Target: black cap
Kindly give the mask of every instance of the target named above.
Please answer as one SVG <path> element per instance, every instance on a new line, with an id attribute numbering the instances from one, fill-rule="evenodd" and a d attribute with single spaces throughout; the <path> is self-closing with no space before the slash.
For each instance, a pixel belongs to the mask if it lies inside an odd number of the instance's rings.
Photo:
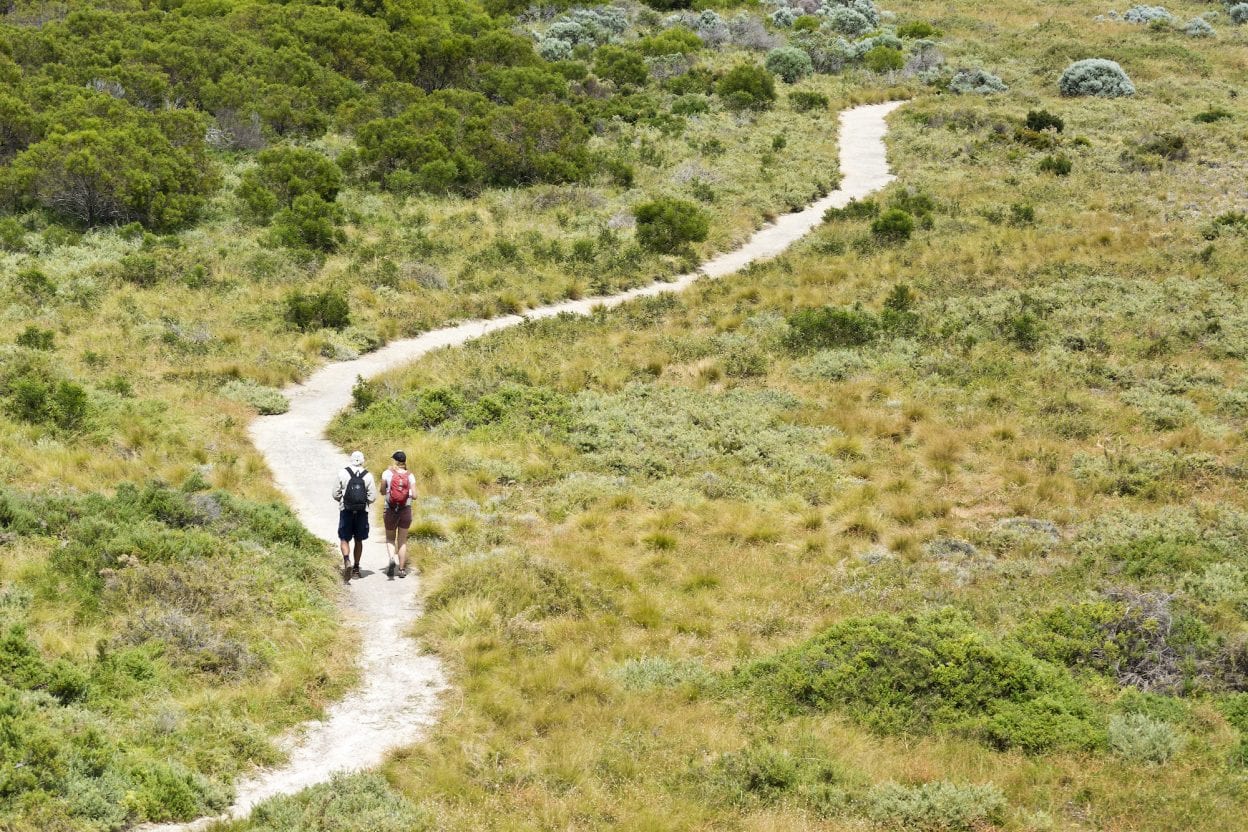
<path id="1" fill-rule="evenodd" d="M 406 464 L 406 454 L 401 450 L 397 450 L 392 455 L 392 459 L 397 462 Z"/>

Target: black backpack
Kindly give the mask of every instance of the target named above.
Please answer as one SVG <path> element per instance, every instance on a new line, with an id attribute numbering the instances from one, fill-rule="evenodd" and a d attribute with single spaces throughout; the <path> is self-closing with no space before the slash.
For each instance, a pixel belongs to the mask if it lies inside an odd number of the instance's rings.
<path id="1" fill-rule="evenodd" d="M 343 505 L 345 510 L 354 511 L 360 511 L 368 509 L 368 491 L 365 479 L 366 471 L 355 472 L 349 466 L 346 470 L 349 475 L 349 480 L 345 487 L 343 495 Z"/>

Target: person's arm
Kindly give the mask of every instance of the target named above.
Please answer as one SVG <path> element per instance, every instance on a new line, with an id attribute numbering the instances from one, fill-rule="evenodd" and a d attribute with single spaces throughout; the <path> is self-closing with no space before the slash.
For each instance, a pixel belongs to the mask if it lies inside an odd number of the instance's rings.
<path id="1" fill-rule="evenodd" d="M 366 478 L 366 485 L 368 493 L 368 502 L 371 504 L 376 501 L 378 494 L 377 486 L 374 478 L 370 471 L 368 472 Z"/>
<path id="2" fill-rule="evenodd" d="M 416 492 L 416 479 L 413 473 L 409 471 L 407 474 L 409 481 L 409 497 L 408 504 L 410 505 L 414 503 L 417 495 Z"/>
<path id="3" fill-rule="evenodd" d="M 382 473 L 381 480 L 381 493 L 385 498 L 385 502 L 388 507 L 389 503 L 389 491 L 392 474 L 391 470 L 388 468 Z"/>
<path id="4" fill-rule="evenodd" d="M 333 501 L 341 503 L 344 491 L 343 472 L 339 470 L 332 494 Z"/>

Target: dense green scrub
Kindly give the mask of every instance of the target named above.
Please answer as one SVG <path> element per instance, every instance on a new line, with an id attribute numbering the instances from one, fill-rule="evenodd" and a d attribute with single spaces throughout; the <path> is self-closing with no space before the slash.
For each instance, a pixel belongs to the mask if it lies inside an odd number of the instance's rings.
<path id="1" fill-rule="evenodd" d="M 183 488 L 122 486 L 112 495 L 51 492 L 30 496 L 8 488 L 0 492 L 0 535 L 7 560 L 0 612 L 0 826 L 16 829 L 118 829 L 138 821 L 194 818 L 229 805 L 231 779 L 249 765 L 275 763 L 279 757 L 267 738 L 274 728 L 308 714 L 331 690 L 299 651 L 331 657 L 334 612 L 318 562 L 323 549 L 285 509 L 211 491 L 192 481 Z"/>

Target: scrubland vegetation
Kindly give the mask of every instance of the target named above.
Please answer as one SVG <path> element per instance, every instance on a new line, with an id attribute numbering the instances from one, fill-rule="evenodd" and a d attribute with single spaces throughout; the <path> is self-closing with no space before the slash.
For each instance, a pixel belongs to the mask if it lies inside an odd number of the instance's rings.
<path id="1" fill-rule="evenodd" d="M 224 806 L 240 769 L 277 760 L 272 734 L 315 713 L 350 683 L 350 644 L 335 633 L 330 560 L 281 507 L 243 430 L 251 415 L 285 410 L 280 388 L 316 367 L 446 322 L 662 279 L 837 183 L 835 111 L 856 102 L 912 98 L 891 120 L 890 158 L 901 180 L 883 194 L 829 213 L 825 226 L 780 260 L 686 293 L 591 316 L 528 324 L 360 387 L 333 435 L 380 458 L 403 445 L 422 483 L 416 534 L 427 614 L 417 635 L 452 668 L 455 700 L 428 741 L 384 768 L 269 803 L 235 829 L 1242 829 L 1248 778 L 1248 503 L 1244 502 L 1248 246 L 1243 5 L 1142 6 L 835 2 L 691 9 L 680 3 L 532 9 L 500 4 L 38 3 L 0 0 L 0 350 L 0 471 L 0 827 L 116 830 L 143 820 L 194 817 Z"/>

